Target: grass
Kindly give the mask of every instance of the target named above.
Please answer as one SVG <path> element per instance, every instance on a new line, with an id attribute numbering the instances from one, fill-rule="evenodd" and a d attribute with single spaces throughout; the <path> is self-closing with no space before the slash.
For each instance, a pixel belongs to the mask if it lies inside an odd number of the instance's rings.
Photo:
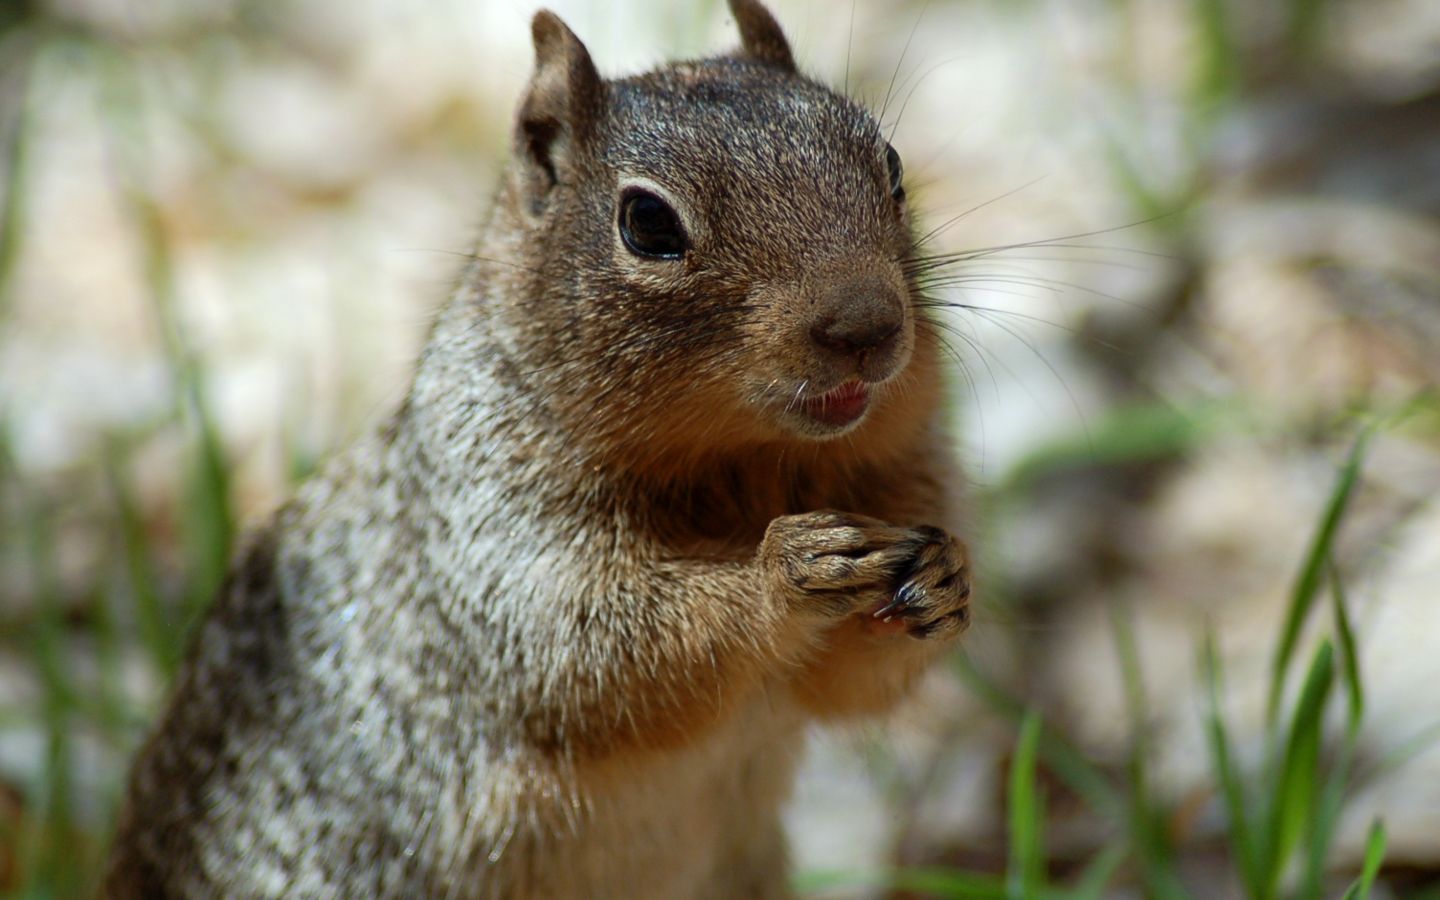
<path id="1" fill-rule="evenodd" d="M 1334 543 L 1359 482 L 1374 429 L 1363 428 L 1341 465 L 1309 548 L 1298 564 L 1283 623 L 1272 651 L 1265 746 L 1259 766 L 1240 764 L 1232 724 L 1225 713 L 1222 657 L 1213 635 L 1207 635 L 1200 646 L 1200 681 L 1208 698 L 1204 722 L 1214 777 L 1213 799 L 1223 811 L 1225 855 L 1235 881 L 1249 900 L 1317 900 L 1333 887 L 1328 871 L 1336 826 L 1351 786 L 1365 704 L 1355 633 L 1341 579 L 1333 563 Z M 1127 613 L 1114 607 L 1112 625 L 1130 716 L 1131 752 L 1118 773 L 1088 759 L 1060 733 L 1044 725 L 1037 710 L 986 677 L 963 656 L 957 662 L 959 676 L 993 712 L 1015 723 L 1018 732 L 1008 777 L 1008 865 L 1004 873 L 929 868 L 860 873 L 817 873 L 800 881 L 802 889 L 821 891 L 841 886 L 880 885 L 942 898 L 1071 898 L 1104 896 L 1107 889 L 1139 886 L 1146 897 L 1204 897 L 1184 875 L 1185 853 L 1169 826 L 1175 812 L 1152 794 L 1147 773 L 1151 758 L 1145 686 Z M 1076 876 L 1058 885 L 1048 878 L 1045 850 L 1045 793 L 1038 772 L 1048 772 L 1087 805 L 1099 822 L 1109 822 L 1117 837 L 1094 855 Z M 1315 641 L 1297 691 L 1286 689 L 1298 660 L 1302 634 L 1327 586 L 1332 609 L 1332 634 Z M 1384 824 L 1373 825 L 1362 873 L 1347 890 L 1346 897 L 1368 897 L 1384 858 Z M 1345 724 L 1338 738 L 1326 731 L 1327 715 L 1340 705 Z M 1052 462 L 1063 458 L 1042 450 Z"/>
<path id="2" fill-rule="evenodd" d="M 156 695 L 134 698 L 124 691 L 126 661 L 138 657 L 161 687 L 178 667 L 188 625 L 205 608 L 224 574 L 235 530 L 228 462 L 210 409 L 204 363 L 191 348 L 175 314 L 177 291 L 170 241 L 147 189 L 149 154 L 126 116 L 138 117 L 138 99 L 123 92 L 136 73 L 123 57 L 71 34 L 55 41 L 56 53 L 84 55 L 90 64 L 106 66 L 111 99 L 124 102 L 106 105 L 117 168 L 164 354 L 171 370 L 172 406 L 169 415 L 132 432 L 112 434 L 98 446 L 90 469 L 103 472 L 108 493 L 86 499 L 93 532 L 107 536 L 105 557 L 83 590 L 61 587 L 57 521 L 77 499 L 63 488 L 26 484 L 13 460 L 5 410 L 0 415 L 0 534 L 19 537 L 29 581 L 15 592 L 27 601 L 0 607 L 0 635 L 26 658 L 39 694 L 35 702 L 0 706 L 0 733 L 38 732 L 43 744 L 38 767 L 20 787 L 19 813 L 0 822 L 0 895 L 28 898 L 81 897 L 91 892 L 105 852 L 118 785 L 115 771 L 95 773 L 83 760 L 99 752 L 113 767 L 132 752 L 151 716 Z M 145 510 L 131 468 L 133 450 L 147 441 L 179 436 L 185 445 L 182 493 L 172 510 L 183 538 L 183 559 L 178 567 L 172 562 L 171 540 Z M 30 118 L 28 102 L 6 124 L 5 202 L 0 210 L 0 318 L 9 312 L 16 262 L 23 244 Z M 25 69 L 27 94 L 33 91 L 27 75 L 45 59 L 47 22 L 17 24 L 0 37 L 25 51 L 10 62 Z"/>

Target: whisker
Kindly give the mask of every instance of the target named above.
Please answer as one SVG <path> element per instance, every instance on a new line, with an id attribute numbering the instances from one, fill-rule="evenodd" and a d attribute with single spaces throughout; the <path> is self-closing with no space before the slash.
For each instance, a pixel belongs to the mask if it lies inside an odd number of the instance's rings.
<path id="1" fill-rule="evenodd" d="M 471 261 L 492 263 L 532 274 L 538 274 L 540 270 L 508 260 L 484 256 L 468 251 L 461 251 L 439 248 L 413 247 L 392 248 L 391 252 L 406 253 L 429 253 L 457 257 Z"/>
<path id="2" fill-rule="evenodd" d="M 918 304 L 923 308 L 934 309 L 953 309 L 977 313 L 985 313 L 1009 316 L 1029 322 L 1048 326 L 1078 337 L 1082 334 L 1073 327 L 1039 317 L 1011 310 L 1005 310 L 993 307 L 988 307 L 967 303 L 960 303 L 948 301 L 931 301 Z"/>
<path id="3" fill-rule="evenodd" d="M 962 354 L 950 342 L 945 333 L 949 326 L 941 322 L 923 318 L 917 320 L 917 327 L 924 327 L 929 329 L 930 333 L 939 343 L 942 349 L 958 366 L 969 388 L 977 409 L 981 408 L 977 385 L 972 373 Z"/>
<path id="4" fill-rule="evenodd" d="M 1143 265 L 1098 257 L 1051 255 L 1007 255 L 991 257 L 986 260 L 988 264 L 1005 265 L 1015 262 L 1032 262 L 1094 265 L 1125 269 L 1132 271 L 1147 271 Z M 1098 252 L 1104 248 L 1096 248 Z"/>
<path id="5" fill-rule="evenodd" d="M 1013 243 L 989 247 L 941 253 L 912 255 L 902 260 L 903 264 L 923 266 L 931 264 L 947 265 L 977 259 L 983 259 L 998 254 L 1019 249 L 1076 249 L 1122 253 L 1179 261 L 1180 257 L 1170 254 L 1126 246 L 1076 243 L 1080 239 L 1138 226 L 1154 220 L 1150 219 L 1115 228 L 1053 238 Z"/>
<path id="6" fill-rule="evenodd" d="M 966 54 L 958 54 L 935 62 L 916 77 L 916 73 L 921 71 L 918 68 L 912 72 L 900 86 L 902 90 L 908 86 L 908 90 L 895 119 L 890 128 L 887 140 L 893 141 L 899 125 L 912 98 L 928 77 L 945 66 L 965 58 Z"/>
<path id="7" fill-rule="evenodd" d="M 844 74 L 844 95 L 849 96 L 849 84 L 856 4 L 857 0 L 851 0 L 849 15 Z"/>
<path id="8" fill-rule="evenodd" d="M 927 324 L 959 339 L 976 352 L 976 357 L 984 367 L 992 383 L 992 389 L 998 403 L 999 395 L 998 381 L 987 357 L 987 350 L 978 340 L 959 330 L 956 323 L 943 321 L 938 319 L 928 319 Z M 977 387 L 974 395 L 978 409 L 980 400 L 978 393 L 978 385 L 974 379 L 970 378 L 972 385 Z M 969 379 L 969 368 L 965 365 L 965 370 Z"/>
<path id="9" fill-rule="evenodd" d="M 988 275 L 980 273 L 958 273 L 953 276 L 946 276 L 922 282 L 928 288 L 941 288 L 967 284 L 980 285 L 992 283 L 1025 286 L 1047 291 L 1055 295 L 1062 295 L 1067 290 L 1074 290 L 1126 305 L 1144 308 L 1141 304 L 1076 282 L 1036 275 Z"/>
<path id="10" fill-rule="evenodd" d="M 1033 186 L 1049 176 L 1042 175 L 1024 184 L 968 208 L 962 212 L 933 228 L 917 239 L 915 243 L 916 247 L 922 247 L 959 221 L 972 214 L 993 204 L 1009 198 Z"/>
<path id="11" fill-rule="evenodd" d="M 809 378 L 801 381 L 790 401 L 784 409 L 787 414 L 795 409 L 796 405 L 799 403 L 804 392 L 809 383 Z"/>
<path id="12" fill-rule="evenodd" d="M 975 310 L 976 314 L 986 321 L 1004 331 L 1023 345 L 1051 374 L 1065 391 L 1067 397 L 1079 420 L 1087 441 L 1091 439 L 1089 428 L 1083 411 L 1076 397 L 1068 384 L 1059 371 L 1039 349 L 1025 336 L 1002 321 L 991 317 L 981 310 Z M 1038 405 L 1039 401 L 1023 382 L 1016 379 Z"/>
<path id="13" fill-rule="evenodd" d="M 979 286 L 990 284 L 1023 286 L 1054 293 L 1062 293 L 1063 289 L 1057 286 L 1030 281 L 1021 276 L 989 275 L 977 273 L 975 274 L 961 274 L 939 277 L 921 282 L 928 289 L 938 289 L 970 285 Z"/>
<path id="14" fill-rule="evenodd" d="M 876 119 L 883 122 L 897 79 L 905 58 L 922 21 L 929 4 L 929 0 L 927 0 L 916 17 L 891 77 L 880 111 Z"/>

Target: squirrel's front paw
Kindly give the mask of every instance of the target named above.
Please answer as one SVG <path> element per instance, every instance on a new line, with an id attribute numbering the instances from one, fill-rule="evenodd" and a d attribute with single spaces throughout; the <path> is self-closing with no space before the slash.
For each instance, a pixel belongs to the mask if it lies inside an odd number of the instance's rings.
<path id="1" fill-rule="evenodd" d="M 893 580 L 893 594 L 869 614 L 873 624 L 880 631 L 896 625 L 915 638 L 940 638 L 958 635 L 968 627 L 970 587 L 967 551 L 962 543 L 941 529 L 929 526 L 911 530 L 924 538 Z"/>
<path id="2" fill-rule="evenodd" d="M 769 526 L 761 546 L 759 560 L 772 587 L 790 600 L 798 610 L 833 617 L 857 613 L 889 596 L 898 576 L 907 572 L 926 541 L 914 529 L 897 528 L 874 518 L 828 510 L 776 518 Z"/>

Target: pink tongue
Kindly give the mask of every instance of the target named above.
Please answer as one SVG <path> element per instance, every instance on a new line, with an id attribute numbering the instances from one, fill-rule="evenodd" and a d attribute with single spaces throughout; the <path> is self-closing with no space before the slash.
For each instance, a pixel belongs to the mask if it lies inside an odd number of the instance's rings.
<path id="1" fill-rule="evenodd" d="M 868 402 L 868 391 L 862 383 L 852 382 L 841 386 L 807 403 L 808 410 L 813 417 L 826 424 L 837 425 L 845 424 L 859 417 L 864 412 Z"/>

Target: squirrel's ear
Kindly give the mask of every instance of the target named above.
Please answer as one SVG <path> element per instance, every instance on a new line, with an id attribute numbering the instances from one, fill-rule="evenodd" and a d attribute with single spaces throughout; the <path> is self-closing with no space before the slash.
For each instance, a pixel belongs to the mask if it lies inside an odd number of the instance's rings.
<path id="1" fill-rule="evenodd" d="M 585 143 L 590 139 L 603 112 L 604 86 L 585 46 L 555 14 L 543 9 L 535 14 L 531 27 L 537 63 L 519 108 L 513 142 L 523 200 L 533 215 L 541 213 L 551 188 L 567 179 Z"/>
<path id="2" fill-rule="evenodd" d="M 753 58 L 779 67 L 791 72 L 795 72 L 795 65 L 789 45 L 776 19 L 758 0 L 729 0 L 730 9 L 735 18 L 745 53 Z"/>

